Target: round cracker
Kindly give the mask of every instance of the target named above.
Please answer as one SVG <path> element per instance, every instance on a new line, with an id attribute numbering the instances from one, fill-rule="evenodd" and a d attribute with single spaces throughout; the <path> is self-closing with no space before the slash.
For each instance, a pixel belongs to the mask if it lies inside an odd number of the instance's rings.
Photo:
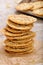
<path id="1" fill-rule="evenodd" d="M 33 6 L 33 4 L 31 3 L 22 3 L 16 6 L 16 10 L 22 11 L 26 11 L 31 9 Z"/>
<path id="2" fill-rule="evenodd" d="M 17 33 L 12 33 L 8 31 L 5 29 L 3 31 L 5 36 L 6 35 L 10 36 L 19 37 L 24 35 L 28 35 L 26 34 L 30 33 L 30 31 L 28 32 L 16 34 Z"/>
<path id="3" fill-rule="evenodd" d="M 37 2 L 33 2 L 33 8 L 31 9 L 35 10 L 41 8 L 43 8 L 43 1 L 35 1 Z"/>
<path id="4" fill-rule="evenodd" d="M 33 52 L 34 50 L 35 49 L 31 49 L 30 51 L 19 52 L 15 52 L 11 51 L 5 49 L 5 51 L 11 54 L 18 54 L 16 55 L 21 54 L 19 55 L 24 54 L 29 54 Z"/>
<path id="5" fill-rule="evenodd" d="M 18 37 L 11 36 L 7 36 L 6 34 L 7 39 L 11 39 L 9 40 L 14 39 L 20 40 L 27 39 L 27 38 L 30 39 L 30 38 L 35 36 L 35 33 L 33 32 L 31 32 L 26 35 Z"/>
<path id="6" fill-rule="evenodd" d="M 7 30 L 12 33 L 17 33 L 17 34 L 29 32 L 30 29 L 32 29 L 33 25 L 29 30 L 20 30 L 14 29 L 8 26 L 8 25 L 4 28 Z"/>
<path id="7" fill-rule="evenodd" d="M 28 39 L 20 40 L 14 40 L 16 39 L 12 40 L 7 39 L 4 41 L 9 41 L 13 43 L 19 43 L 17 44 L 26 43 L 32 40 L 33 38 L 32 36 L 30 39 L 26 38 Z"/>
<path id="8" fill-rule="evenodd" d="M 20 24 L 26 25 L 34 23 L 36 20 L 37 22 L 37 19 L 31 16 L 23 15 L 25 14 L 18 15 L 14 14 L 16 15 L 10 15 L 8 18 L 9 20 L 15 23 Z"/>
<path id="9" fill-rule="evenodd" d="M 11 42 L 7 40 L 8 41 L 5 40 L 4 42 L 6 46 L 12 47 L 15 48 L 21 48 L 28 47 L 32 46 L 34 42 L 33 41 L 33 40 L 30 41 L 26 43 L 23 43 L 19 44 L 15 42 L 16 43 Z"/>
<path id="10" fill-rule="evenodd" d="M 20 49 L 15 49 L 14 47 L 14 49 L 10 47 L 6 46 L 5 47 L 4 46 L 5 50 L 15 52 L 22 52 L 29 51 L 33 49 L 33 46 L 29 48 L 28 46 L 28 48 Z"/>
<path id="11" fill-rule="evenodd" d="M 35 10 L 34 9 L 32 13 L 34 13 L 34 14 L 39 16 L 43 16 L 43 8 Z"/>
<path id="12" fill-rule="evenodd" d="M 15 29 L 22 30 L 28 30 L 32 28 L 33 24 L 31 24 L 28 26 L 23 26 L 16 24 L 11 21 L 7 21 L 7 25 Z"/>

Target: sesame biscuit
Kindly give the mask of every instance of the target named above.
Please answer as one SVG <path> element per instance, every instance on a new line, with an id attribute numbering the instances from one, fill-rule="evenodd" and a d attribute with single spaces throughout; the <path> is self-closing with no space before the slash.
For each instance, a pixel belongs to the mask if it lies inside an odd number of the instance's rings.
<path id="1" fill-rule="evenodd" d="M 22 11 L 26 11 L 31 9 L 33 7 L 32 3 L 20 3 L 22 4 L 18 4 L 16 7 L 16 10 Z"/>
<path id="2" fill-rule="evenodd" d="M 33 8 L 31 9 L 35 10 L 41 8 L 43 8 L 43 1 L 35 1 L 37 2 L 33 2 Z"/>
<path id="3" fill-rule="evenodd" d="M 39 16 L 43 16 L 43 8 L 39 9 L 33 11 L 34 14 Z"/>
<path id="4" fill-rule="evenodd" d="M 31 16 L 23 15 L 25 14 L 21 14 L 19 15 L 11 15 L 8 17 L 8 21 L 9 20 L 15 23 L 25 25 L 31 24 L 37 21 L 37 19 Z"/>
<path id="5" fill-rule="evenodd" d="M 22 43 L 26 43 L 32 40 L 33 38 L 32 36 L 30 39 L 26 38 L 28 39 L 19 40 L 15 39 L 11 40 L 7 39 L 4 41 L 9 41 L 13 43 L 21 44 Z"/>
<path id="6" fill-rule="evenodd" d="M 11 36 L 18 37 L 22 37 L 20 36 L 26 35 L 31 32 L 31 31 L 23 33 L 18 33 L 20 34 L 10 32 L 5 29 L 3 31 L 4 35 Z"/>
<path id="7" fill-rule="evenodd" d="M 17 55 L 21 54 L 19 55 L 25 54 L 29 54 L 33 53 L 34 49 L 32 49 L 29 51 L 30 50 L 21 52 L 16 52 L 10 51 L 5 49 L 6 52 L 10 54 L 14 54 L 12 55 L 17 54 Z"/>
<path id="8" fill-rule="evenodd" d="M 11 40 L 14 39 L 20 40 L 27 39 L 27 38 L 30 39 L 30 38 L 35 36 L 35 33 L 33 32 L 31 32 L 26 35 L 18 37 L 10 36 L 5 35 L 7 39 Z"/>
<path id="9" fill-rule="evenodd" d="M 7 46 L 3 47 L 6 48 L 4 49 L 10 52 L 11 51 L 12 52 L 16 52 L 14 53 L 19 52 L 17 53 L 22 52 L 29 51 L 33 49 L 33 46 L 29 48 L 30 47 L 26 48 L 22 48 L 20 49 L 12 48 Z"/>
<path id="10" fill-rule="evenodd" d="M 22 26 L 12 23 L 14 22 L 8 21 L 7 24 L 9 26 L 13 28 L 13 29 L 24 30 L 28 30 L 32 28 L 33 24 L 29 24 L 29 26 Z"/>
<path id="11" fill-rule="evenodd" d="M 19 44 L 15 42 L 16 43 L 11 42 L 7 40 L 8 41 L 5 40 L 4 42 L 6 46 L 12 47 L 15 48 L 20 48 L 29 47 L 33 45 L 34 41 L 32 40 L 26 43 L 23 43 Z"/>
<path id="12" fill-rule="evenodd" d="M 15 29 L 7 25 L 4 29 L 5 29 L 10 32 L 13 33 L 21 34 L 24 33 L 29 32 L 30 29 L 32 29 L 33 26 L 31 26 L 31 28 L 28 30 L 21 30 Z"/>

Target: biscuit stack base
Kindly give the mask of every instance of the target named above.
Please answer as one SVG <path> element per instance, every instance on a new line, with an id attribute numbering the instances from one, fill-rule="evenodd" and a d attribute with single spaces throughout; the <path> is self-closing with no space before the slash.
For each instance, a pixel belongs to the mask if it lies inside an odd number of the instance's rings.
<path id="1" fill-rule="evenodd" d="M 20 15 L 13 15 L 8 18 L 7 24 L 3 31 L 4 31 L 4 35 L 6 36 L 6 40 L 3 42 L 5 43 L 5 47 L 4 47 L 6 51 L 13 53 L 21 53 L 22 54 L 29 53 L 33 52 L 33 48 L 34 46 L 33 47 L 34 43 L 33 37 L 35 36 L 35 33 L 29 30 L 31 30 L 33 26 L 33 24 L 36 20 L 37 19 L 30 16 L 27 16 L 22 14 Z"/>

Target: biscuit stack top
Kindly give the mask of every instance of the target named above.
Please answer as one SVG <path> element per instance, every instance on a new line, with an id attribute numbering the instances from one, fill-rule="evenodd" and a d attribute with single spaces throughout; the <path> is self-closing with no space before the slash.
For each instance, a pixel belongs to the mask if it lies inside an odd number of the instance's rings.
<path id="1" fill-rule="evenodd" d="M 37 19 L 33 17 L 21 14 L 20 15 L 16 14 L 14 15 L 12 15 L 8 17 L 7 24 L 5 28 L 4 29 L 4 35 L 6 36 L 6 40 L 4 41 L 5 45 L 5 50 L 9 51 L 9 52 L 22 53 L 22 52 L 25 53 L 26 52 L 27 53 L 28 52 L 29 53 L 33 51 L 32 48 L 33 50 L 33 38 L 35 35 L 35 33 L 29 30 L 31 30 L 33 26 L 33 24 Z"/>
<path id="2" fill-rule="evenodd" d="M 36 20 L 36 18 L 29 16 L 27 16 L 22 14 L 20 15 L 13 15 L 9 16 L 9 18 L 8 19 L 15 23 L 19 24 L 23 25 L 21 24 L 26 25 L 31 24 L 35 22 Z"/>

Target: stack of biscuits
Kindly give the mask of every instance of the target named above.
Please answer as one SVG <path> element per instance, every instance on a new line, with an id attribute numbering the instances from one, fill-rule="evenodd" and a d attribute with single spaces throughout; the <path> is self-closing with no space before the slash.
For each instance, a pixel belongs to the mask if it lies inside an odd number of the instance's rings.
<path id="1" fill-rule="evenodd" d="M 35 35 L 35 33 L 31 31 L 31 30 L 33 26 L 33 24 L 36 20 L 36 18 L 29 16 L 21 14 L 14 14 L 16 15 L 12 15 L 8 17 L 7 24 L 3 31 L 4 31 L 4 36 L 5 34 L 6 38 L 4 42 L 5 43 L 5 47 L 4 47 L 6 51 L 10 52 L 19 53 L 31 53 L 33 50 L 33 46 L 34 42 L 33 38 Z"/>

